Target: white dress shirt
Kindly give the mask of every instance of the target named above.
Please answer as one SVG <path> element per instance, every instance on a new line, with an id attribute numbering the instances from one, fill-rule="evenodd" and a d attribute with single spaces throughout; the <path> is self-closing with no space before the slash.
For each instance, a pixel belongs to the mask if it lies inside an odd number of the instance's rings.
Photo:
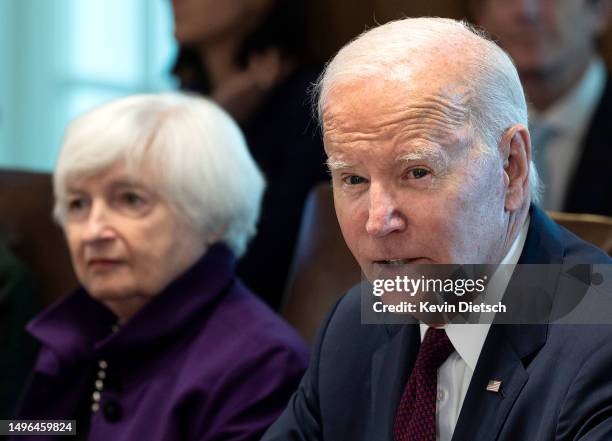
<path id="1" fill-rule="evenodd" d="M 440 367 L 438 372 L 436 413 L 437 429 L 436 440 L 441 441 L 450 441 L 456 425 L 465 396 L 490 327 L 490 320 L 488 324 L 449 324 L 444 327 L 448 336 L 455 350 Z M 512 271 L 512 265 L 517 263 L 522 252 L 527 234 L 530 219 L 528 217 L 497 271 L 493 275 L 488 285 L 487 292 L 499 293 L 500 298 L 508 284 Z M 421 342 L 429 326 L 421 322 L 420 326 Z"/>
<path id="2" fill-rule="evenodd" d="M 551 107 L 544 112 L 539 112 L 530 106 L 529 111 L 530 128 L 535 134 L 544 130 L 551 130 L 552 135 L 545 138 L 541 145 L 537 145 L 537 136 L 534 137 L 535 149 L 541 149 L 541 154 L 533 154 L 536 158 L 547 163 L 538 166 L 546 170 L 542 206 L 548 210 L 562 211 L 570 183 L 580 159 L 582 144 L 593 115 L 604 91 L 606 78 L 606 69 L 602 58 L 595 58 L 590 64 L 579 83 Z"/>

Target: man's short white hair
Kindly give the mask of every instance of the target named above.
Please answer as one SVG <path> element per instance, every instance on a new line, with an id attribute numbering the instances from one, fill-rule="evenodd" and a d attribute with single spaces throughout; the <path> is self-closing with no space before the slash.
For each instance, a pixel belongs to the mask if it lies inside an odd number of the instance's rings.
<path id="1" fill-rule="evenodd" d="M 237 125 L 225 111 L 208 99 L 176 93 L 164 94 L 136 95 L 116 100 L 90 111 L 73 121 L 67 129 L 54 175 L 55 215 L 60 224 L 64 225 L 68 181 L 73 178 L 92 176 L 105 170 L 118 163 L 124 163 L 132 173 L 151 173 L 156 177 L 157 191 L 192 225 L 201 232 L 204 242 L 217 235 L 238 257 L 244 253 L 248 241 L 255 233 L 265 181 L 248 150 L 243 134 Z"/>
<path id="2" fill-rule="evenodd" d="M 485 156 L 495 153 L 504 131 L 516 123 L 528 127 L 528 114 L 524 92 L 516 69 L 509 55 L 477 29 L 465 22 L 450 19 L 422 17 L 403 19 L 387 23 L 367 31 L 342 48 L 326 67 L 314 89 L 314 97 L 316 101 L 319 120 L 324 131 L 323 114 L 330 92 L 336 85 L 362 80 L 376 81 L 383 79 L 404 80 L 409 83 L 409 71 L 416 66 L 423 66 L 431 56 L 441 49 L 444 55 L 451 47 L 460 58 L 463 71 L 455 72 L 460 86 L 468 87 L 470 124 L 478 136 L 480 142 L 475 147 L 480 148 Z M 540 182 L 532 160 L 529 176 L 531 199 L 538 202 L 540 195 Z"/>

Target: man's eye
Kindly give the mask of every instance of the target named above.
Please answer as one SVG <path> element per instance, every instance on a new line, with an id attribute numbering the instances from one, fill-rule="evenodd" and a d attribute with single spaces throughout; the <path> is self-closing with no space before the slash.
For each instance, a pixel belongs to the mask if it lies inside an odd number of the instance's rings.
<path id="1" fill-rule="evenodd" d="M 366 182 L 366 179 L 362 177 L 355 175 L 351 175 L 343 178 L 343 181 L 348 185 L 358 185 Z"/>
<path id="2" fill-rule="evenodd" d="M 411 179 L 421 179 L 429 175 L 430 171 L 426 169 L 422 168 L 415 168 L 408 171 L 408 178 Z"/>

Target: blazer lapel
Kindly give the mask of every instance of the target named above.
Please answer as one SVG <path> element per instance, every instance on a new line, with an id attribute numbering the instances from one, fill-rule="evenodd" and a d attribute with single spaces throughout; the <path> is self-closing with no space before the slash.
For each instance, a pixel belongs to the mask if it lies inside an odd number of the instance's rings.
<path id="1" fill-rule="evenodd" d="M 372 396 L 370 403 L 371 426 L 365 439 L 381 441 L 391 441 L 395 414 L 403 391 L 415 362 L 420 344 L 420 334 L 418 325 L 387 325 L 390 335 L 390 340 L 385 344 L 379 347 L 373 355 L 372 362 L 371 392 Z"/>
<path id="2" fill-rule="evenodd" d="M 492 440 L 496 439 L 511 409 L 528 378 L 526 367 L 530 356 L 536 353 L 546 341 L 548 324 L 528 325 L 509 325 L 493 324 L 490 329 L 465 398 L 452 439 L 453 441 Z M 390 339 L 373 353 L 372 361 L 370 426 L 364 439 L 380 441 L 391 441 L 395 415 L 400 398 L 416 360 L 420 343 L 419 325 L 387 325 Z M 539 208 L 531 206 L 531 221 L 525 245 L 519 264 L 563 263 L 563 248 L 555 234 L 558 228 Z M 501 381 L 499 392 L 486 391 L 489 380 Z M 541 280 L 548 290 L 553 288 L 559 275 Z"/>
<path id="3" fill-rule="evenodd" d="M 511 325 L 493 324 L 490 329 L 471 380 L 451 441 L 472 440 L 476 439 L 491 440 L 496 439 L 511 409 L 528 378 L 527 366 L 529 357 L 533 356 L 545 344 L 548 328 L 548 324 L 527 324 Z M 562 263 L 564 250 L 555 233 L 558 227 L 539 208 L 532 205 L 530 226 L 519 264 Z M 553 269 L 552 273 L 542 277 L 539 281 L 537 292 L 554 293 L 559 269 Z M 502 382 L 498 392 L 487 391 L 487 386 L 490 380 Z M 509 290 L 517 290 L 520 277 L 515 273 L 509 284 Z"/>
<path id="4" fill-rule="evenodd" d="M 523 363 L 523 359 L 534 353 L 543 345 L 546 339 L 547 325 L 492 325 L 468 389 L 453 436 L 451 441 L 474 440 L 495 440 L 509 412 L 528 378 L 528 374 Z M 500 381 L 501 385 L 498 392 L 487 391 L 487 386 L 490 380 Z"/>

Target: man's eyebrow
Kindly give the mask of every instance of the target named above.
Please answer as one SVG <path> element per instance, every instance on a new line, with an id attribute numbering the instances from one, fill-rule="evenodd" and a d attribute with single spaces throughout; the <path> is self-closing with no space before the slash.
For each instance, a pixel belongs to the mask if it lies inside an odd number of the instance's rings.
<path id="1" fill-rule="evenodd" d="M 396 160 L 400 162 L 422 161 L 426 161 L 433 164 L 436 169 L 445 170 L 448 166 L 449 162 L 449 158 L 447 154 L 439 148 L 431 146 L 422 146 L 409 153 L 401 155 Z"/>
<path id="2" fill-rule="evenodd" d="M 326 159 L 326 164 L 329 170 L 329 171 L 333 171 L 341 169 L 344 169 L 352 167 L 352 165 L 346 162 L 332 157 L 328 157 L 327 161 Z"/>

